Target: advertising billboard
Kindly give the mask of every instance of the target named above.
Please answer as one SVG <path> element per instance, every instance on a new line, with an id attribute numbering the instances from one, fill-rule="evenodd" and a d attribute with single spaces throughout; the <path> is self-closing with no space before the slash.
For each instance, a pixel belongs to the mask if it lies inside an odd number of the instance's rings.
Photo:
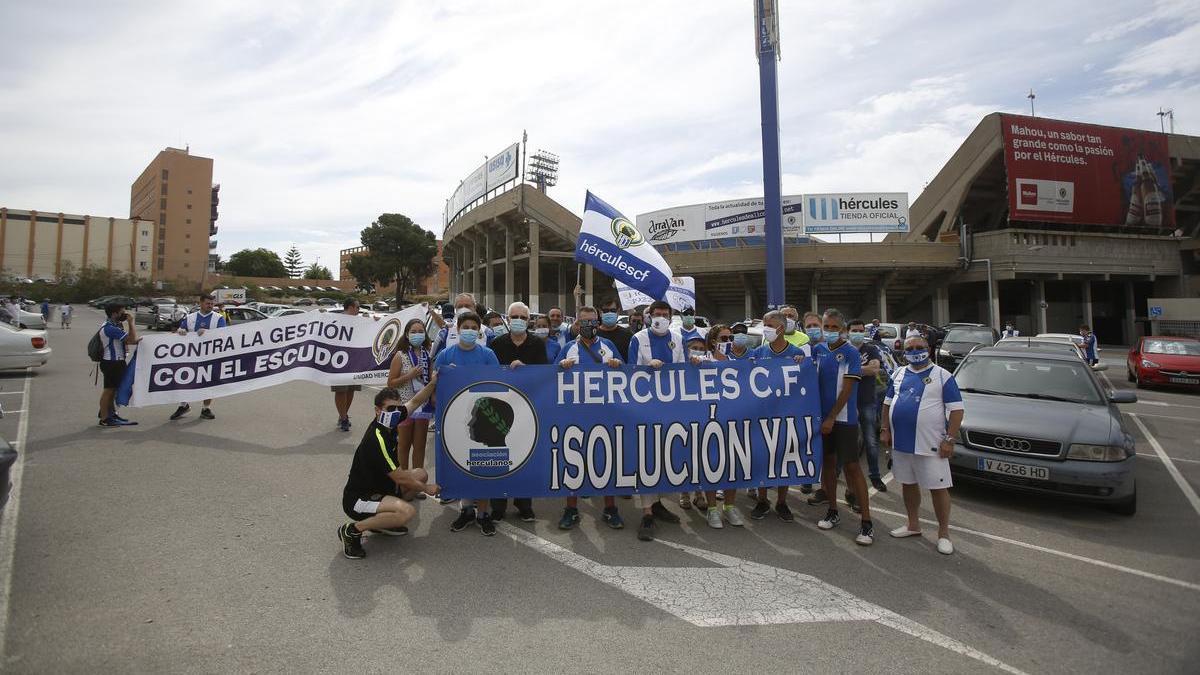
<path id="1" fill-rule="evenodd" d="M 1171 231 L 1175 226 L 1174 209 L 1166 135 L 1161 133 L 1077 123 L 1018 115 L 1003 114 L 1001 119 L 1010 221 L 1047 221 L 1097 225 L 1116 225 Z"/>
<path id="2" fill-rule="evenodd" d="M 804 195 L 805 206 L 803 228 L 806 235 L 821 234 L 909 232 L 909 209 L 907 193 L 827 193 Z"/>
<path id="3" fill-rule="evenodd" d="M 497 154 L 489 157 L 485 163 L 474 170 L 462 181 L 447 201 L 443 224 L 446 225 L 471 203 L 504 184 L 518 178 L 519 160 L 519 143 L 514 143 Z"/>
<path id="4" fill-rule="evenodd" d="M 649 242 L 655 245 L 679 242 L 698 241 L 732 237 L 763 237 L 765 226 L 763 198 L 750 198 L 675 207 L 638 215 L 635 222 Z M 802 237 L 801 195 L 783 196 L 783 237 L 788 238 Z"/>

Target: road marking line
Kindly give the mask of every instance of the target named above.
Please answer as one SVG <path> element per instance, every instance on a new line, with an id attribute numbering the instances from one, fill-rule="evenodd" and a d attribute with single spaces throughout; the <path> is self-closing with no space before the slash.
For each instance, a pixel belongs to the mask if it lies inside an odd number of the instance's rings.
<path id="1" fill-rule="evenodd" d="M 12 410 L 4 409 L 1 411 L 4 415 L 11 414 L 16 414 L 23 413 L 26 411 L 22 409 L 18 410 Z"/>
<path id="2" fill-rule="evenodd" d="M 1180 458 L 1172 458 L 1173 461 L 1177 462 L 1200 463 L 1200 460 Z M 1157 454 L 1143 453 L 1137 453 L 1136 452 L 1137 456 L 1155 459 L 1160 459 Z"/>
<path id="3" fill-rule="evenodd" d="M 506 536 L 602 583 L 611 586 L 696 626 L 705 627 L 871 621 L 1010 673 L 1023 672 L 946 635 L 809 575 L 667 541 L 657 542 L 716 564 L 719 568 L 614 566 L 601 564 L 508 523 L 501 523 L 497 526 Z M 698 573 L 703 575 L 704 583 L 696 583 Z"/>
<path id="4" fill-rule="evenodd" d="M 5 395 L 24 395 L 24 393 L 22 392 L 0 392 L 0 396 Z"/>
<path id="5" fill-rule="evenodd" d="M 1167 469 L 1178 485 L 1198 515 L 1200 515 L 1200 497 L 1192 487 L 1184 478 L 1157 440 L 1135 413 L 1129 413 L 1132 418 L 1163 462 Z"/>
<path id="6" fill-rule="evenodd" d="M 894 477 L 892 472 L 890 471 L 881 478 L 881 482 L 885 484 L 885 486 L 892 481 Z M 877 489 L 873 487 L 869 487 L 868 492 L 869 496 L 873 496 L 879 492 Z"/>
<path id="7" fill-rule="evenodd" d="M 1190 582 L 1084 556 L 1037 545 L 955 525 L 949 525 L 950 530 L 966 533 L 1036 551 L 1058 556 L 1133 575 L 1185 588 L 1196 591 L 1200 591 L 1200 584 Z M 908 518 L 905 514 L 873 506 L 870 511 L 884 513 L 904 518 Z M 937 521 L 929 518 L 918 519 L 926 524 L 937 525 Z"/>
<path id="8" fill-rule="evenodd" d="M 0 583 L 0 664 L 6 657 L 6 643 L 8 622 L 9 618 L 12 581 L 12 565 L 15 552 L 16 531 L 19 512 L 25 454 L 26 438 L 29 416 L 22 415 L 18 426 L 16 446 L 20 448 L 17 459 L 11 469 L 10 478 L 12 485 L 9 501 L 0 518 Z M 32 369 L 27 368 L 23 388 L 23 404 L 30 405 L 30 388 Z"/>
<path id="9" fill-rule="evenodd" d="M 1139 415 L 1145 417 L 1150 417 L 1177 420 L 1189 422 L 1200 422 L 1200 418 L 1189 418 L 1176 416 L 1145 413 L 1136 413 Z M 1125 414 L 1133 414 L 1127 412 L 1121 411 Z"/>

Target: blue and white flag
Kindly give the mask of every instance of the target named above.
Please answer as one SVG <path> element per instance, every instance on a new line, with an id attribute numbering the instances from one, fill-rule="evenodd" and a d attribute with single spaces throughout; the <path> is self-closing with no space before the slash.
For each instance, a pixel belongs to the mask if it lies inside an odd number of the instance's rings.
<path id="1" fill-rule="evenodd" d="M 669 266 L 657 250 L 647 242 L 636 225 L 610 205 L 587 191 L 585 208 L 574 258 L 578 262 L 588 264 L 611 277 L 618 283 L 638 290 L 653 298 L 663 298 L 670 286 L 672 274 Z"/>
<path id="2" fill-rule="evenodd" d="M 659 299 L 667 301 L 673 309 L 681 311 L 686 308 L 697 309 L 694 277 L 673 277 L 667 292 L 663 298 L 654 298 L 619 282 L 615 284 L 623 310 L 630 310 L 640 306 L 648 305 Z"/>

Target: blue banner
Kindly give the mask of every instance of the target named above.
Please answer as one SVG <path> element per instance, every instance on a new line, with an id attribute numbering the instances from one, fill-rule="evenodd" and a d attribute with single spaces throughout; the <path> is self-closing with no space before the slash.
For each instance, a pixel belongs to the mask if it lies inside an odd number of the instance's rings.
<path id="1" fill-rule="evenodd" d="M 440 370 L 437 391 L 436 478 L 445 496 L 464 498 L 513 497 L 561 497 L 580 495 L 652 494 L 703 489 L 733 489 L 819 482 L 821 465 L 820 408 L 816 367 L 810 358 L 799 364 L 787 359 L 667 365 L 658 370 L 644 367 L 611 368 L 580 364 L 567 371 L 556 366 L 492 367 L 448 367 Z"/>

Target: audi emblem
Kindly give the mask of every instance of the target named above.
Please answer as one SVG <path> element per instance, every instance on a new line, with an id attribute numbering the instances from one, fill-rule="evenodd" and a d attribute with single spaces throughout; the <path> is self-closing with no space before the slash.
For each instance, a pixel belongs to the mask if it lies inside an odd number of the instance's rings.
<path id="1" fill-rule="evenodd" d="M 1022 439 L 1005 437 L 996 437 L 994 441 L 994 447 L 998 449 L 1012 451 L 1027 452 L 1031 450 L 1031 445 L 1030 441 Z"/>

